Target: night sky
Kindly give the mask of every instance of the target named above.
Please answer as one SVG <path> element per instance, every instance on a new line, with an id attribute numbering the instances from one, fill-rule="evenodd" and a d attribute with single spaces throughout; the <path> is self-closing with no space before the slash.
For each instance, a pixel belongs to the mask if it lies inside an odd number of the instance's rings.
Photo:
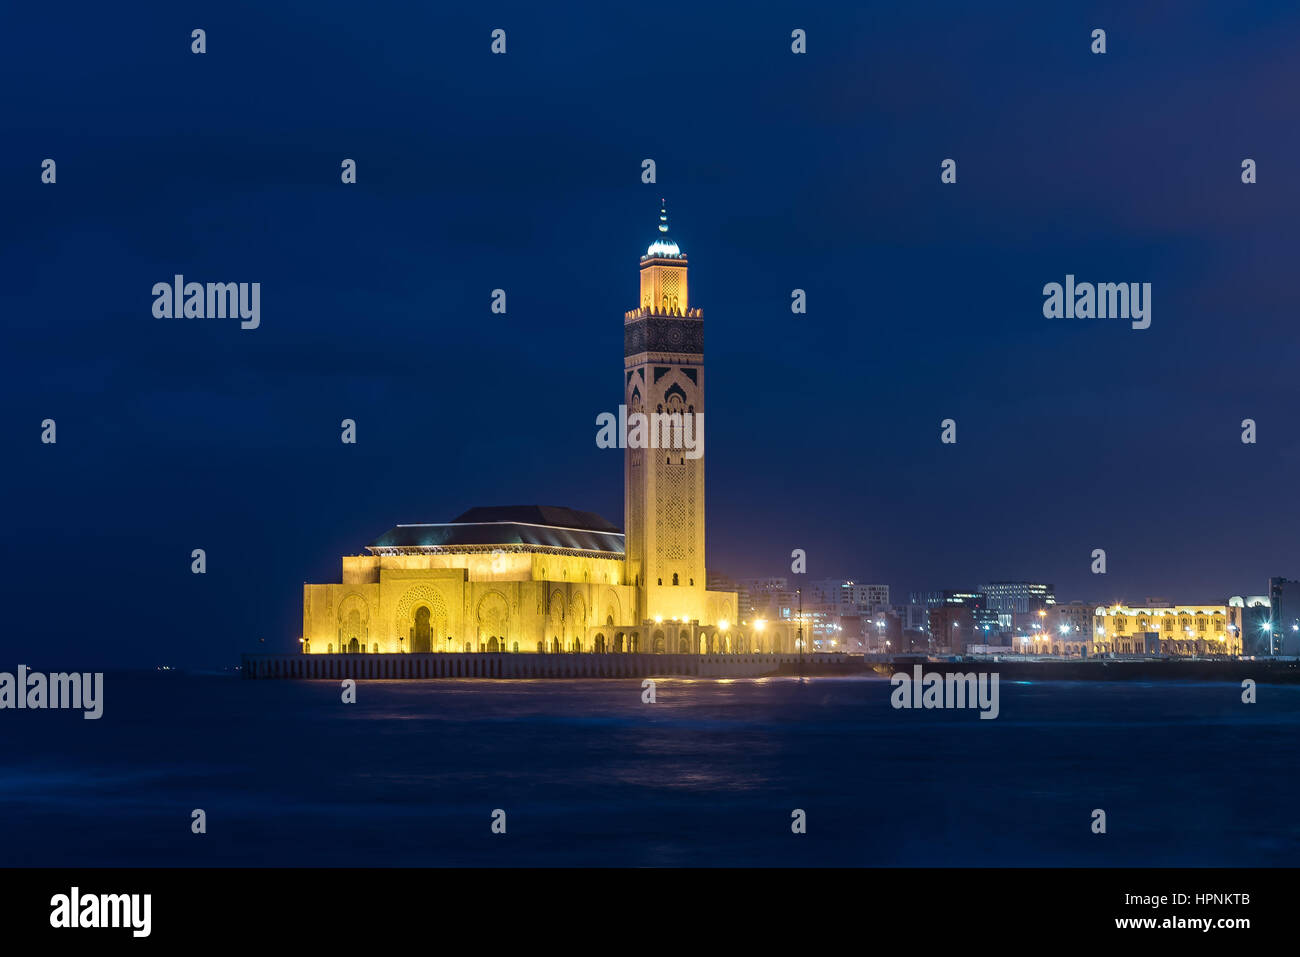
<path id="1" fill-rule="evenodd" d="M 595 417 L 621 401 L 623 311 L 637 306 L 637 270 L 664 196 L 706 326 L 709 568 L 737 577 L 788 574 L 791 549 L 806 548 L 809 575 L 887 582 L 896 590 L 969 587 L 1000 578 L 1054 581 L 1061 600 L 1205 599 L 1264 592 L 1268 575 L 1299 576 L 1296 284 L 1300 211 L 1300 9 L 1293 3 L 1044 4 L 748 5 L 361 5 L 319 1 L 272 4 L 7 5 L 0 18 L 3 375 L 6 663 L 48 667 L 236 664 L 240 650 L 295 650 L 303 582 L 338 581 L 341 561 L 398 522 L 446 521 L 473 505 L 547 503 L 594 510 L 622 525 L 622 454 L 595 447 Z M 151 287 L 178 272 L 189 280 L 261 282 L 261 328 L 244 332 L 234 320 L 154 319 Z M 1077 279 L 1153 284 L 1153 324 L 1043 318 L 1042 286 Z M 1109 575 L 1090 574 L 1090 551 L 1107 549 Z M 956 418 L 959 443 L 941 446 L 939 422 Z M 359 444 L 340 444 L 341 419 L 357 420 Z M 342 158 L 358 161 L 358 185 L 340 184 Z M 208 574 L 190 574 L 191 549 L 207 549 Z M 940 184 L 940 161 L 958 160 L 958 184 Z M 789 52 L 793 28 L 808 30 L 808 55 Z M 790 313 L 794 287 L 808 290 L 808 315 Z M 40 444 L 42 419 L 57 420 L 58 445 Z M 1106 28 L 1108 53 L 1089 53 L 1092 28 Z M 490 32 L 507 30 L 508 54 L 490 55 Z M 1240 183 L 1244 157 L 1258 161 L 1258 185 Z M 192 28 L 207 30 L 208 53 L 190 54 Z M 39 182 L 44 157 L 58 161 L 57 185 Z M 489 313 L 495 287 L 508 291 L 508 314 Z M 1258 421 L 1258 445 L 1239 441 L 1245 417 Z M 644 157 L 657 160 L 658 184 L 640 182 Z"/>

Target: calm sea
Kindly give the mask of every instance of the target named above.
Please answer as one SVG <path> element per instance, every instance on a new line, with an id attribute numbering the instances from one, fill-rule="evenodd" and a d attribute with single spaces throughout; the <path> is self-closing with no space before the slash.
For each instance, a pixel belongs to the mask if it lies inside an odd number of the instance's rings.
<path id="1" fill-rule="evenodd" d="M 705 865 L 978 865 L 1295 865 L 1300 859 L 1294 799 L 1300 779 L 1300 686 L 1260 686 L 1258 704 L 1241 704 L 1239 686 L 1219 683 L 1003 683 L 998 719 L 979 720 L 975 711 L 894 711 L 885 679 L 864 677 L 717 681 L 660 680 L 655 704 L 643 704 L 640 681 L 515 681 L 361 682 L 354 706 L 341 703 L 339 682 L 255 682 L 171 672 L 106 675 L 104 718 L 93 722 L 65 712 L 0 711 L 0 866 L 173 865 Z M 191 834 L 191 810 L 206 811 L 207 834 Z M 1107 813 L 1106 835 L 1089 831 L 1094 807 Z M 807 834 L 790 833 L 793 809 L 807 812 Z M 506 835 L 491 833 L 492 811 L 506 811 Z"/>

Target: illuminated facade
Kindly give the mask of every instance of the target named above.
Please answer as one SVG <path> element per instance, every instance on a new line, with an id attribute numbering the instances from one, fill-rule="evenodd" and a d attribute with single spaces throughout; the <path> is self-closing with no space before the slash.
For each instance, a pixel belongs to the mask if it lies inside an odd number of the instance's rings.
<path id="1" fill-rule="evenodd" d="M 344 557 L 341 583 L 304 585 L 302 650 L 308 653 L 498 652 L 697 653 L 787 652 L 795 649 L 795 622 L 739 619 L 736 592 L 708 589 L 705 562 L 704 458 L 677 448 L 631 448 L 625 448 L 625 534 L 593 513 L 543 505 L 472 509 L 449 523 L 397 526 L 367 547 L 369 554 Z M 698 442 L 703 443 L 704 380 L 702 312 L 689 304 L 687 258 L 668 233 L 666 212 L 661 208 L 658 236 L 640 259 L 640 305 L 624 315 L 623 399 L 629 420 L 634 412 L 693 415 Z"/>
<path id="2" fill-rule="evenodd" d="M 1155 604 L 1134 606 L 1122 605 L 1100 606 L 1095 609 L 1090 653 L 1185 655 L 1227 654 L 1240 655 L 1242 648 L 1242 607 L 1226 603 L 1209 605 Z"/>

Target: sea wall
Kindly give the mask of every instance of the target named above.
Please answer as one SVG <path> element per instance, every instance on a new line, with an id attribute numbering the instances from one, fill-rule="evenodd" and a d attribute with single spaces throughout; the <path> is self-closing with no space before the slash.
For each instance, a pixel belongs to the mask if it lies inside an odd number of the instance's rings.
<path id="1" fill-rule="evenodd" d="M 431 653 L 427 654 L 300 654 L 278 655 L 244 654 L 241 661 L 241 676 L 247 679 L 387 679 L 398 680 L 455 678 L 531 679 L 536 678 L 631 678 L 677 676 L 719 678 L 752 677 L 770 674 L 798 674 L 801 667 L 809 673 L 836 673 L 851 665 L 849 654 L 809 654 L 802 657 L 797 654 L 747 654 L 735 655 L 562 653 L 558 654 L 466 653 Z"/>
<path id="2" fill-rule="evenodd" d="M 900 672 L 911 675 L 915 666 L 920 664 L 924 672 L 941 674 L 979 672 L 998 673 L 1003 681 L 1025 680 L 1036 681 L 1227 681 L 1237 683 L 1247 679 L 1260 683 L 1300 683 L 1300 659 L 1290 658 L 1145 658 L 1031 659 L 972 656 L 959 661 L 918 659 L 914 657 L 887 662 L 871 662 L 867 666 L 885 678 Z"/>

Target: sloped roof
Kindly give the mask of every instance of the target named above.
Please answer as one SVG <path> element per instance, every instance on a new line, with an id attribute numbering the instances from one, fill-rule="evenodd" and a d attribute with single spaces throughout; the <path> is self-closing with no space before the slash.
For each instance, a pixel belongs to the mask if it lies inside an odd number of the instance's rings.
<path id="1" fill-rule="evenodd" d="M 595 513 L 556 506 L 520 505 L 514 506 L 473 507 L 454 519 L 453 523 L 514 522 L 620 533 L 618 527 Z"/>
<path id="2" fill-rule="evenodd" d="M 369 545 L 368 549 L 480 546 L 533 546 L 602 552 L 615 556 L 624 555 L 624 537 L 617 527 L 594 513 L 554 506 L 525 505 L 472 508 L 448 523 L 408 524 L 395 526 Z"/>

